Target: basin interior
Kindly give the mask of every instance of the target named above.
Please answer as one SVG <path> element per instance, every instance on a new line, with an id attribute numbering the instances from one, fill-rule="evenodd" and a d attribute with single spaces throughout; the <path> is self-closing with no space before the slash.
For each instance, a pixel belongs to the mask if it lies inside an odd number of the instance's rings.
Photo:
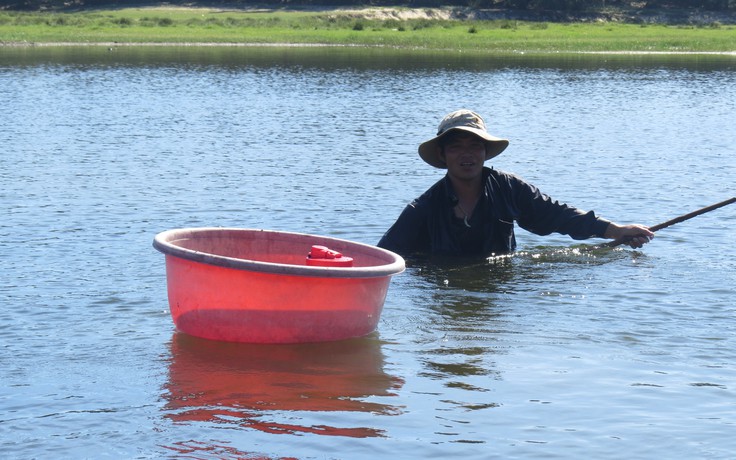
<path id="1" fill-rule="evenodd" d="M 342 253 L 345 256 L 353 258 L 353 267 L 373 267 L 394 264 L 401 259 L 387 251 L 368 245 L 333 238 L 302 234 L 261 230 L 239 229 L 187 229 L 171 232 L 165 240 L 169 245 L 203 254 L 257 262 L 304 266 L 312 245 L 321 245 Z"/>

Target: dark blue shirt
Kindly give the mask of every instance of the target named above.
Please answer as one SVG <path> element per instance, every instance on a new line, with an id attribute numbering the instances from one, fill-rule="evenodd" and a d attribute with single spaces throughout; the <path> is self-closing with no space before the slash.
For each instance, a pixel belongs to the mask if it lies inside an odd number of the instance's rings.
<path id="1" fill-rule="evenodd" d="M 515 175 L 485 167 L 483 173 L 483 192 L 468 222 L 471 227 L 455 216 L 453 208 L 459 203 L 450 179 L 446 176 L 407 206 L 393 225 L 379 241 L 378 246 L 398 253 L 403 256 L 417 254 L 470 257 L 506 254 L 515 250 L 514 222 L 527 231 L 540 235 L 545 235 L 555 232 L 568 235 L 575 239 L 585 239 L 595 236 L 602 237 L 610 221 L 595 216 L 594 212 L 585 212 L 555 201 Z"/>

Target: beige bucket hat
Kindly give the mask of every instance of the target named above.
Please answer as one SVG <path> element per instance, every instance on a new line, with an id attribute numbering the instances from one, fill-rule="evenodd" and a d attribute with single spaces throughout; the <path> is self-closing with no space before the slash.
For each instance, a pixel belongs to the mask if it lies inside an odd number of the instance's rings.
<path id="1" fill-rule="evenodd" d="M 509 142 L 507 139 L 498 138 L 489 134 L 486 129 L 485 123 L 481 116 L 471 110 L 461 109 L 445 116 L 439 124 L 436 137 L 421 144 L 418 149 L 418 153 L 423 160 L 434 167 L 442 169 L 446 169 L 446 164 L 441 158 L 440 153 L 441 149 L 438 141 L 449 132 L 453 130 L 462 130 L 476 135 L 484 140 L 486 144 L 486 155 L 485 160 L 490 159 L 500 154 L 508 146 Z"/>

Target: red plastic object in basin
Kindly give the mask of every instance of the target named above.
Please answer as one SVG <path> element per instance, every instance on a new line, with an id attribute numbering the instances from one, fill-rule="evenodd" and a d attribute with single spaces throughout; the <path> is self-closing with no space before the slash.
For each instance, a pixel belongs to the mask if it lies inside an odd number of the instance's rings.
<path id="1" fill-rule="evenodd" d="M 313 245 L 306 259 L 306 264 L 312 266 L 353 267 L 353 258 L 345 256 L 339 252 L 320 245 Z"/>
<path id="2" fill-rule="evenodd" d="M 214 340 L 261 343 L 290 343 L 332 341 L 365 335 L 374 330 L 380 317 L 391 276 L 404 271 L 404 260 L 394 253 L 373 246 L 332 238 L 304 234 L 263 230 L 216 228 L 173 229 L 159 234 L 154 238 L 154 247 L 166 255 L 167 284 L 170 310 L 176 327 L 187 334 Z M 315 245 L 326 246 L 340 253 L 351 254 L 353 267 L 305 266 L 305 251 Z"/>

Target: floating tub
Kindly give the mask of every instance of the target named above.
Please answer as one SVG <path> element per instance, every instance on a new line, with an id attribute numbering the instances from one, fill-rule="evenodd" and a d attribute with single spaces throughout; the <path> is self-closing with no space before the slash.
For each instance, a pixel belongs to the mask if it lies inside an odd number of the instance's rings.
<path id="1" fill-rule="evenodd" d="M 296 233 L 251 229 L 217 228 L 170 229 L 155 236 L 153 246 L 165 254 L 169 305 L 174 324 L 180 331 L 198 337 L 221 341 L 263 343 L 291 343 L 333 341 L 366 335 L 375 329 L 383 307 L 391 276 L 405 270 L 404 260 L 394 253 L 374 246 L 333 238 Z M 324 246 L 346 258 L 352 258 L 352 267 L 336 266 L 306 265 L 312 246 Z"/>

